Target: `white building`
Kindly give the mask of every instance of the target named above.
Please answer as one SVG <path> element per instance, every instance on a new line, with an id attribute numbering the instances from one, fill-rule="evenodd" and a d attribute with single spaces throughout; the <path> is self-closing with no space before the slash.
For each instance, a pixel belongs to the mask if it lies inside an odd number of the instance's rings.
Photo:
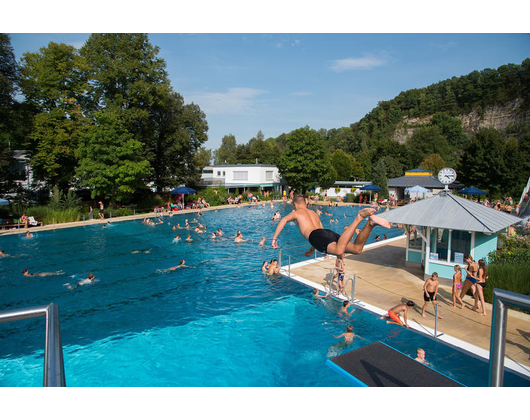
<path id="1" fill-rule="evenodd" d="M 359 195 L 362 191 L 358 189 L 364 186 L 372 183 L 369 181 L 336 181 L 333 187 L 323 191 L 320 187 L 315 188 L 315 192 L 321 194 L 323 197 L 327 192 L 327 197 L 334 198 L 338 196 L 345 198 L 347 194 L 354 193 L 352 194 Z"/>
<path id="2" fill-rule="evenodd" d="M 208 187 L 223 186 L 232 192 L 237 188 L 242 192 L 250 188 L 253 190 L 261 189 L 271 191 L 281 191 L 287 183 L 280 177 L 278 168 L 274 165 L 260 164 L 237 164 L 233 165 L 210 165 L 203 168 L 201 179 L 197 187 Z"/>

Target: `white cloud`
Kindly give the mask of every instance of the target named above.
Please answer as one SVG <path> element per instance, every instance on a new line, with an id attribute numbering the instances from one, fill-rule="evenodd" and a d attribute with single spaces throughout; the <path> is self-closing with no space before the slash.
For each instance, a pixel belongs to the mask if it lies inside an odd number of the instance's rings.
<path id="1" fill-rule="evenodd" d="M 267 93 L 267 91 L 258 89 L 242 87 L 236 88 L 229 88 L 227 92 L 214 92 L 198 93 L 186 96 L 188 101 L 196 103 L 207 115 L 222 114 L 244 114 L 252 111 L 256 108 L 255 98 L 263 94 Z"/>
<path id="2" fill-rule="evenodd" d="M 456 42 L 450 41 L 451 42 L 441 43 L 430 43 L 429 46 L 433 48 L 442 50 L 443 51 L 447 51 L 447 50 L 456 48 L 460 45 Z"/>
<path id="3" fill-rule="evenodd" d="M 378 57 L 371 55 L 365 55 L 365 56 L 356 58 L 352 57 L 341 59 L 335 60 L 331 62 L 330 69 L 334 71 L 339 72 L 354 70 L 365 70 L 384 65 L 387 63 L 387 59 L 383 57 Z"/>

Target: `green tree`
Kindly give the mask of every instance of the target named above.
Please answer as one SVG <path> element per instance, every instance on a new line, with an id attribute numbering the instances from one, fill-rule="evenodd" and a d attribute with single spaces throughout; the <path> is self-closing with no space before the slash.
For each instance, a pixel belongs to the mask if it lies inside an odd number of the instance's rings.
<path id="1" fill-rule="evenodd" d="M 318 182 L 318 184 L 320 187 L 322 191 L 328 190 L 329 188 L 333 187 L 333 186 L 337 180 L 337 172 L 331 163 L 329 161 L 327 170 L 325 170 L 323 174 L 320 178 Z"/>
<path id="2" fill-rule="evenodd" d="M 12 149 L 12 144 L 16 142 L 17 134 L 17 117 L 15 97 L 18 88 L 19 76 L 19 72 L 9 35 L 0 33 L 0 194 L 9 191 L 13 186 L 13 175 L 10 169 L 14 163 Z"/>
<path id="3" fill-rule="evenodd" d="M 169 84 L 165 61 L 158 56 L 159 48 L 150 43 L 147 34 L 116 33 L 97 33 L 90 36 L 80 51 L 89 66 L 88 72 L 91 88 L 90 92 L 91 104 L 94 109 L 103 108 L 117 108 L 125 111 L 124 116 L 127 127 L 135 136 L 141 133 L 143 127 L 136 125 L 148 118 L 149 110 L 163 94 Z M 131 131 L 129 125 L 135 129 Z"/>
<path id="4" fill-rule="evenodd" d="M 330 159 L 332 167 L 336 170 L 336 179 L 344 181 L 349 181 L 352 173 L 352 156 L 348 155 L 341 150 L 337 150 L 331 155 Z"/>
<path id="5" fill-rule="evenodd" d="M 90 189 L 92 198 L 103 195 L 110 200 L 111 206 L 132 196 L 138 188 L 145 187 L 145 180 L 149 174 L 151 169 L 147 160 L 142 157 L 142 143 L 134 139 L 133 135 L 128 132 L 118 113 L 111 111 L 100 111 L 95 114 L 96 124 L 92 127 L 91 132 L 84 137 L 80 144 L 79 151 L 80 162 L 77 171 L 81 184 Z"/>
<path id="6" fill-rule="evenodd" d="M 326 171 L 329 167 L 329 161 L 326 155 L 325 144 L 316 131 L 307 126 L 293 131 L 287 135 L 287 149 L 283 155 L 279 160 L 278 167 L 280 174 L 287 182 L 292 187 L 298 192 L 303 194 L 316 187 L 320 179 L 322 179 Z"/>
<path id="7" fill-rule="evenodd" d="M 85 64 L 74 47 L 64 44 L 51 43 L 37 52 L 24 54 L 21 69 L 21 87 L 26 103 L 35 110 L 34 125 L 28 139 L 28 147 L 31 153 L 31 164 L 36 178 L 43 180 L 50 186 L 57 186 L 64 192 L 71 185 L 77 164 L 76 152 L 80 138 L 86 131 L 89 124 L 83 113 L 82 105 L 85 101 L 84 94 L 88 85 L 82 73 Z"/>
<path id="8" fill-rule="evenodd" d="M 222 138 L 222 144 L 218 149 L 213 152 L 214 160 L 214 165 L 231 164 L 237 164 L 236 152 L 237 154 L 237 145 L 236 140 L 234 135 L 230 134 L 226 135 Z"/>
<path id="9" fill-rule="evenodd" d="M 419 166 L 420 168 L 433 171 L 436 177 L 436 175 L 441 169 L 447 166 L 445 162 L 439 154 L 432 154 L 427 156 L 426 156 Z"/>
<path id="10" fill-rule="evenodd" d="M 448 142 L 447 137 L 442 134 L 440 128 L 437 126 L 424 126 L 414 131 L 413 135 L 407 142 L 413 166 L 417 167 L 425 157 L 431 154 L 438 154 L 446 161 L 450 161 L 451 152 L 451 148 Z"/>
<path id="11" fill-rule="evenodd" d="M 471 139 L 470 143 L 464 148 L 463 154 L 458 168 L 459 180 L 467 186 L 473 186 L 490 192 L 490 197 L 494 198 L 498 197 L 505 192 L 506 176 L 507 172 L 504 160 L 505 144 L 505 139 L 501 132 L 495 129 L 487 128 L 483 128 L 476 133 Z"/>
<path id="12" fill-rule="evenodd" d="M 193 104 L 184 105 L 184 100 L 180 94 L 169 91 L 164 99 L 151 108 L 151 120 L 154 125 L 154 141 L 144 143 L 145 155 L 153 169 L 151 179 L 159 192 L 170 187 L 174 187 L 182 183 L 187 184 L 193 184 L 199 180 L 202 168 L 198 166 L 195 157 L 202 145 L 207 139 L 208 126 L 204 114 L 197 105 Z"/>
<path id="13" fill-rule="evenodd" d="M 388 198 L 389 196 L 388 186 L 387 169 L 384 159 L 380 159 L 374 167 L 372 174 L 372 184 L 381 188 L 381 190 L 379 194 L 379 198 Z"/>
<path id="14" fill-rule="evenodd" d="M 36 115 L 34 127 L 30 137 L 35 145 L 31 161 L 35 177 L 44 181 L 50 186 L 58 186 L 62 192 L 67 191 L 72 182 L 78 162 L 77 149 L 82 137 L 89 130 L 89 122 L 82 114 L 81 107 L 71 108 L 69 116 L 61 108 L 56 108 L 48 112 L 42 112 Z"/>

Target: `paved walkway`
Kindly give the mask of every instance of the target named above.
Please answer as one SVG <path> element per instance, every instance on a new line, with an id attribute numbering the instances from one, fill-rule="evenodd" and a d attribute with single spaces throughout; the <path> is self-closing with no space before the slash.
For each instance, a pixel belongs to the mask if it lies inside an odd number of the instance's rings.
<path id="1" fill-rule="evenodd" d="M 418 305 L 409 314 L 408 319 L 417 322 L 416 328 L 430 334 L 435 325 L 434 312 L 432 304 L 426 310 L 426 318 L 421 317 L 421 308 L 423 304 L 423 271 L 416 265 L 412 266 L 405 262 L 406 239 L 383 242 L 367 249 L 360 255 L 350 255 L 346 257 L 346 279 L 357 273 L 354 298 L 380 309 L 379 313 L 384 313 L 395 304 L 411 299 Z M 484 350 L 481 355 L 485 357 L 489 354 L 491 325 L 491 304 L 486 304 L 488 316 L 482 316 L 470 309 L 474 301 L 470 295 L 464 298 L 467 307 L 463 309 L 452 308 L 451 284 L 447 281 L 442 280 L 438 295 L 439 313 L 443 318 L 438 321 L 438 332 L 455 338 Z M 513 310 L 509 310 L 506 341 L 506 358 L 524 366 L 522 370 L 530 373 L 530 316 Z M 291 274 L 326 287 L 329 283 L 330 268 L 334 268 L 335 257 L 307 264 L 298 264 L 291 267 Z M 345 292 L 350 293 L 348 285 Z"/>

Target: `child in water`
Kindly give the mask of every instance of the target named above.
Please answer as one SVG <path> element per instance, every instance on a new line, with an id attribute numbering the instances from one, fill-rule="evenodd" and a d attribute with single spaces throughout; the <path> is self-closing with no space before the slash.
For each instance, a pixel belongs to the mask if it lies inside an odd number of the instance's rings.
<path id="1" fill-rule="evenodd" d="M 343 337 L 345 342 L 348 343 L 352 343 L 354 338 L 355 338 L 355 334 L 353 333 L 353 329 L 352 325 L 347 325 L 347 332 L 337 336 L 334 335 L 334 338 L 341 338 Z"/>

